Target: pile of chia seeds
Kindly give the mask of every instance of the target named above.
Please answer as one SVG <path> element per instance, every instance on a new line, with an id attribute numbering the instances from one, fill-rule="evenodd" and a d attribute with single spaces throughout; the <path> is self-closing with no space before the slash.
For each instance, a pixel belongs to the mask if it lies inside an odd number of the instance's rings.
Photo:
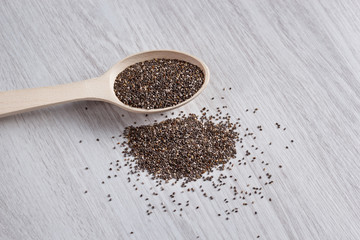
<path id="1" fill-rule="evenodd" d="M 204 82 L 204 75 L 201 69 L 196 65 L 183 61 L 175 59 L 154 59 L 137 63 L 128 67 L 117 75 L 114 85 L 114 90 L 116 95 L 121 102 L 132 107 L 146 109 L 156 109 L 170 107 L 178 104 L 190 98 L 200 89 Z"/>
<path id="2" fill-rule="evenodd" d="M 145 170 L 154 176 L 165 180 L 176 179 L 178 180 L 184 178 L 188 181 L 199 179 L 203 173 L 210 171 L 215 167 L 225 163 L 230 159 L 236 157 L 236 151 L 235 142 L 238 138 L 239 134 L 235 131 L 237 125 L 230 122 L 228 117 L 226 122 L 219 123 L 215 123 L 210 120 L 204 115 L 200 118 L 194 114 L 189 115 L 166 120 L 152 125 L 134 126 L 130 126 L 125 129 L 124 135 L 127 139 L 127 144 L 131 150 L 124 152 L 133 157 L 135 161 L 135 170 Z"/>

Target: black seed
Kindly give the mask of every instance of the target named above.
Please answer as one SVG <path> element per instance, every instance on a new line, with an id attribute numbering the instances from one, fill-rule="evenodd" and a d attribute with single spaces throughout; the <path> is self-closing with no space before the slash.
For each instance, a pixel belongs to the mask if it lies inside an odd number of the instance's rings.
<path id="1" fill-rule="evenodd" d="M 138 108 L 149 109 L 155 109 L 168 107 L 176 105 L 191 97 L 200 89 L 204 82 L 204 75 L 201 69 L 197 66 L 184 61 L 173 59 L 154 59 L 134 64 L 128 67 L 120 73 L 118 75 L 115 80 L 114 89 L 116 95 L 120 101 L 127 105 Z"/>
<path id="2" fill-rule="evenodd" d="M 201 177 L 204 172 L 208 172 L 214 167 L 218 165 L 224 164 L 236 155 L 235 141 L 239 134 L 234 129 L 229 127 L 229 122 L 215 124 L 211 121 L 200 118 L 194 114 L 173 119 L 169 119 L 153 125 L 148 125 L 136 127 L 132 126 L 126 128 L 124 134 L 128 141 L 125 143 L 131 148 L 125 153 L 135 157 L 136 170 L 146 170 L 157 178 L 166 180 L 184 178 L 188 181 L 193 181 Z M 201 149 L 201 155 L 198 154 Z M 203 159 L 209 159 L 205 162 Z"/>

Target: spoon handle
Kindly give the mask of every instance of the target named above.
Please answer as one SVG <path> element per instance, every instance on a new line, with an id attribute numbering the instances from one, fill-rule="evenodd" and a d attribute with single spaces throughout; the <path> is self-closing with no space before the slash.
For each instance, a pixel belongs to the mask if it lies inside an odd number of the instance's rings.
<path id="1" fill-rule="evenodd" d="M 90 98 L 88 88 L 89 82 L 92 82 L 93 78 L 89 80 L 85 80 L 68 84 L 39 88 L 27 89 L 16 90 L 4 92 L 0 92 L 0 118 L 7 116 L 37 109 L 57 104 L 71 102 Z"/>

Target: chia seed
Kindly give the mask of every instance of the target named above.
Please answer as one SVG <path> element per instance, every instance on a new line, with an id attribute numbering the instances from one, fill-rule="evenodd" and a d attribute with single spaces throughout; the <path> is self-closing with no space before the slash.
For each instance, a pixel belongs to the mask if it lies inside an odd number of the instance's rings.
<path id="1" fill-rule="evenodd" d="M 196 65 L 183 61 L 175 59 L 153 59 L 146 61 L 137 63 L 128 67 L 117 76 L 114 85 L 114 91 L 119 100 L 125 104 L 135 108 L 150 109 L 156 109 L 170 107 L 178 104 L 190 98 L 200 89 L 204 82 L 204 75 L 201 69 Z"/>
<path id="2" fill-rule="evenodd" d="M 236 157 L 236 151 L 235 144 L 238 134 L 233 128 L 233 124 L 229 122 L 215 123 L 204 118 L 200 118 L 194 114 L 189 114 L 189 116 L 170 119 L 151 125 L 145 125 L 137 127 L 131 126 L 124 129 L 124 136 L 128 139 L 127 143 L 129 147 L 127 154 L 134 157 L 136 165 L 134 170 L 146 170 L 157 178 L 166 180 L 173 179 L 180 179 L 184 178 L 188 181 L 192 181 L 201 177 L 205 172 L 209 172 L 213 167 L 227 163 L 232 158 Z"/>

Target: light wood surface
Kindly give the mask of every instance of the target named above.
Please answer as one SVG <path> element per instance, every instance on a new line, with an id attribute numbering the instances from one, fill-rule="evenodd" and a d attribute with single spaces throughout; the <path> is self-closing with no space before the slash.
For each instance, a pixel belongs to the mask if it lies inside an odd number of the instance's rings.
<path id="1" fill-rule="evenodd" d="M 213 109 L 227 104 L 230 115 L 241 118 L 242 125 L 252 129 L 261 124 L 265 130 L 257 135 L 256 144 L 264 149 L 264 155 L 258 158 L 270 163 L 267 167 L 273 176 L 274 184 L 264 187 L 264 195 L 272 200 L 256 200 L 254 205 L 244 206 L 231 202 L 228 207 L 223 200 L 233 196 L 228 186 L 216 193 L 210 185 L 206 191 L 216 198 L 211 201 L 200 192 L 180 194 L 181 187 L 169 186 L 156 197 L 151 197 L 151 203 L 157 206 L 162 202 L 173 209 L 169 195 L 175 191 L 182 200 L 190 199 L 191 207 L 184 209 L 182 218 L 178 213 L 155 211 L 151 216 L 146 216 L 147 204 L 138 194 L 151 196 L 153 181 L 142 175 L 141 179 L 144 183 L 137 192 L 127 181 L 127 170 L 119 171 L 117 179 L 107 180 L 109 164 L 122 156 L 119 149 L 111 149 L 116 143 L 125 126 L 152 122 L 163 117 L 156 113 L 146 118 L 143 114 L 129 113 L 108 103 L 90 102 L 71 103 L 0 119 L 0 239 L 197 239 L 264 239 L 360 239 L 360 32 L 360 1 L 283 1 L 279 0 L 203 1 L 55 1 L 3 1 L 0 5 L 0 91 L 58 85 L 99 76 L 120 59 L 138 52 L 157 49 L 175 49 L 189 53 L 202 59 L 208 66 L 212 74 L 210 83 L 203 93 L 193 101 L 177 110 L 197 114 L 202 107 Z M 259 176 L 262 172 L 261 164 L 256 163 L 238 167 L 225 173 L 238 178 L 238 188 L 264 183 L 254 178 L 248 179 L 248 175 Z M 229 215 L 230 219 L 225 221 L 224 210 L 239 206 L 239 212 Z M 287 128 L 285 132 L 275 128 L 276 122 Z M 251 113 L 254 108 L 260 108 L 256 114 Z M 112 201 L 108 202 L 107 194 L 111 194 Z M 242 157 L 243 153 L 240 149 L 237 156 Z"/>
<path id="2" fill-rule="evenodd" d="M 0 118 L 39 109 L 50 106 L 77 101 L 92 100 L 101 101 L 111 103 L 122 108 L 127 111 L 141 113 L 153 113 L 167 111 L 174 109 L 186 104 L 191 101 L 203 91 L 209 82 L 210 74 L 207 65 L 197 58 L 182 52 L 171 50 L 158 50 L 154 51 L 148 51 L 135 54 L 127 57 L 118 62 L 102 75 L 98 77 L 68 84 L 64 84 L 50 87 L 34 88 L 0 92 Z M 199 67 L 204 73 L 204 82 L 202 86 L 193 96 L 178 104 L 170 107 L 158 109 L 147 109 L 135 108 L 122 103 L 115 95 L 113 88 L 116 76 L 126 68 L 135 63 L 153 59 L 158 58 L 177 59 L 193 63 Z"/>

